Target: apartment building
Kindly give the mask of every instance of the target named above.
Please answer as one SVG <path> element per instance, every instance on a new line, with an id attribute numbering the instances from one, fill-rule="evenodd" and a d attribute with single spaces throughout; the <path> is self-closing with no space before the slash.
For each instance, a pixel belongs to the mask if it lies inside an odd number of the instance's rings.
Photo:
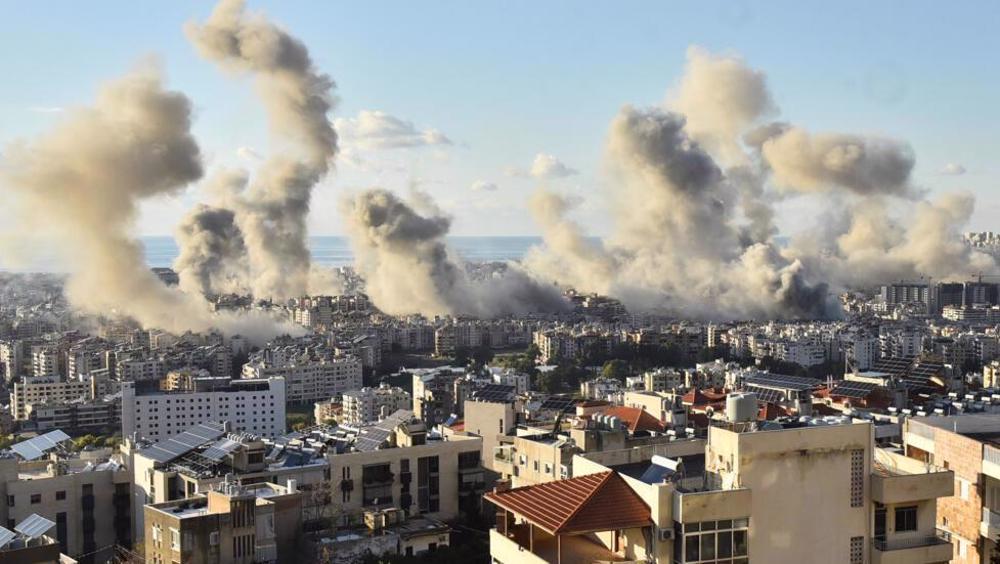
<path id="1" fill-rule="evenodd" d="M 117 430 L 120 424 L 121 405 L 119 401 L 89 400 L 82 401 L 78 400 L 67 403 L 42 403 L 28 404 L 26 408 L 26 420 L 33 424 L 36 431 L 41 432 L 57 429 L 72 429 L 78 431 L 88 431 L 97 432 Z"/>
<path id="2" fill-rule="evenodd" d="M 243 379 L 256 379 L 283 378 L 286 383 L 286 402 L 294 404 L 309 403 L 338 397 L 345 392 L 362 388 L 363 371 L 360 359 L 349 356 L 343 357 L 299 358 L 292 357 L 284 361 L 271 361 L 260 359 L 246 363 L 243 369 Z"/>
<path id="3" fill-rule="evenodd" d="M 936 530 L 937 500 L 952 494 L 954 473 L 875 446 L 873 423 L 838 419 L 795 420 L 777 422 L 740 422 L 711 427 L 702 453 L 669 454 L 670 443 L 575 455 L 572 464 L 573 478 L 507 490 L 500 488 L 485 497 L 498 508 L 497 526 L 491 533 L 491 557 L 498 563 L 584 562 L 625 560 L 680 564 L 689 563 L 801 562 L 838 564 L 947 562 L 953 551 L 947 535 Z"/>
<path id="4" fill-rule="evenodd" d="M 272 437 L 284 434 L 286 421 L 286 382 L 281 378 L 269 378 L 265 380 L 231 380 L 227 378 L 194 378 L 194 390 L 141 392 L 132 382 L 122 382 L 122 434 L 127 437 L 137 436 L 154 442 L 166 439 L 191 427 L 208 421 L 229 421 L 233 431 L 252 433 L 261 436 Z"/>
<path id="5" fill-rule="evenodd" d="M 145 561 L 151 564 L 245 564 L 291 562 L 301 553 L 299 545 L 302 537 L 302 495 L 291 482 L 284 486 L 271 483 L 244 485 L 225 481 L 204 494 L 197 494 L 183 500 L 146 505 L 144 511 L 146 525 L 144 535 Z"/>
<path id="6" fill-rule="evenodd" d="M 0 522 L 9 529 L 32 515 L 39 515 L 56 523 L 51 534 L 65 554 L 79 558 L 81 562 L 102 562 L 112 555 L 110 547 L 116 544 L 131 545 L 130 474 L 123 459 L 107 449 L 74 453 L 61 447 L 67 436 L 58 431 L 14 445 L 12 453 L 0 457 Z"/>
<path id="7" fill-rule="evenodd" d="M 66 380 L 58 376 L 23 377 L 22 382 L 14 382 L 11 400 L 12 414 L 16 420 L 27 420 L 29 416 L 28 406 L 35 404 L 63 404 L 82 399 L 92 399 L 90 381 Z"/>
<path id="8" fill-rule="evenodd" d="M 360 426 L 374 423 L 401 409 L 409 409 L 411 405 L 411 395 L 401 388 L 383 384 L 374 388 L 366 387 L 361 389 L 344 392 L 342 396 L 342 403 L 341 424 L 352 426 Z"/>
<path id="9" fill-rule="evenodd" d="M 266 440 L 251 436 L 227 433 L 224 425 L 216 423 L 202 424 L 154 445 L 131 445 L 137 505 L 177 500 L 208 490 L 229 477 L 243 484 L 295 480 L 303 494 L 303 519 L 309 523 L 334 521 L 344 526 L 361 523 L 366 511 L 391 508 L 403 509 L 409 514 L 444 520 L 479 511 L 485 480 L 480 462 L 482 439 L 466 433 L 433 434 L 408 411 L 400 411 L 375 425 L 355 429 L 321 426 L 293 435 Z"/>
<path id="10" fill-rule="evenodd" d="M 1000 556 L 1000 429 L 1000 415 L 977 413 L 943 417 L 915 417 L 907 420 L 903 427 L 903 437 L 907 456 L 922 462 L 948 468 L 954 473 L 954 496 L 938 500 L 938 528 L 947 531 L 953 540 L 954 552 L 950 561 L 956 564 L 989 564 Z"/>
<path id="11" fill-rule="evenodd" d="M 459 413 L 462 409 L 464 393 L 464 383 L 465 369 L 446 366 L 445 367 L 409 370 L 412 380 L 412 397 L 413 411 L 416 416 L 431 426 L 446 421 L 452 413 Z"/>

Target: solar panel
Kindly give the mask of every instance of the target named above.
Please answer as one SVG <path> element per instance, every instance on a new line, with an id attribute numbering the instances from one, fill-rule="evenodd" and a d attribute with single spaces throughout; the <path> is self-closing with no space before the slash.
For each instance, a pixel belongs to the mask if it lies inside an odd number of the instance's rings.
<path id="1" fill-rule="evenodd" d="M 542 402 L 539 409 L 544 410 L 555 410 L 564 412 L 568 412 L 574 410 L 577 403 L 583 401 L 561 396 L 551 396 Z"/>
<path id="2" fill-rule="evenodd" d="M 34 460 L 41 457 L 48 451 L 53 449 L 62 442 L 71 439 L 68 435 L 60 430 L 54 430 L 31 439 L 14 444 L 11 449 L 25 460 Z"/>
<path id="3" fill-rule="evenodd" d="M 384 445 L 391 433 L 390 430 L 377 427 L 367 427 L 358 436 L 354 444 L 355 450 L 362 452 L 372 452 L 377 450 Z"/>
<path id="4" fill-rule="evenodd" d="M 157 462 L 164 463 L 169 462 L 184 455 L 202 445 L 220 438 L 225 432 L 225 426 L 220 423 L 203 423 L 190 428 L 181 433 L 140 451 L 140 454 Z"/>
<path id="5" fill-rule="evenodd" d="M 768 373 L 763 375 L 751 376 L 744 379 L 745 383 L 751 385 L 800 391 L 808 390 L 816 388 L 821 385 L 821 381 L 813 378 L 801 377 L 786 375 Z"/>
<path id="6" fill-rule="evenodd" d="M 3 527 L 0 527 L 0 548 L 4 547 L 12 540 L 17 536 L 14 532 L 7 529 Z"/>
<path id="7" fill-rule="evenodd" d="M 837 383 L 831 391 L 831 395 L 854 398 L 865 398 L 881 386 L 872 383 L 856 381 L 842 381 Z"/>
<path id="8" fill-rule="evenodd" d="M 37 514 L 32 514 L 15 527 L 15 531 L 32 539 L 36 539 L 55 526 L 55 523 Z"/>
<path id="9" fill-rule="evenodd" d="M 228 438 L 223 438 L 201 453 L 201 456 L 215 462 L 219 462 L 225 458 L 239 447 L 241 443 Z"/>
<path id="10" fill-rule="evenodd" d="M 747 392 L 754 393 L 757 398 L 758 402 L 769 403 L 780 403 L 786 400 L 784 393 L 778 390 L 750 385 L 744 387 L 744 391 Z"/>
<path id="11" fill-rule="evenodd" d="M 472 393 L 472 398 L 476 400 L 492 402 L 506 402 L 514 399 L 516 387 L 510 385 L 496 384 L 488 384 Z"/>

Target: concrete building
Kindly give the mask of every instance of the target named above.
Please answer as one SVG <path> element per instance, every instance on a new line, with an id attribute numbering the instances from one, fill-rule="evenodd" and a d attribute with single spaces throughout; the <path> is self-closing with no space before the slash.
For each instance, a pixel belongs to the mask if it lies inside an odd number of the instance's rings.
<path id="1" fill-rule="evenodd" d="M 951 562 L 957 564 L 990 563 L 1000 556 L 1000 462 L 1000 414 L 967 414 L 947 417 L 919 417 L 908 419 L 903 428 L 903 436 L 907 455 L 917 461 L 949 468 L 954 474 L 954 497 L 938 500 L 938 527 L 951 535 L 954 547 Z"/>
<path id="2" fill-rule="evenodd" d="M 412 380 L 412 393 L 413 411 L 415 416 L 432 426 L 446 421 L 452 413 L 460 413 L 463 404 L 465 391 L 463 388 L 465 373 L 464 369 L 447 366 L 446 367 L 409 370 Z"/>
<path id="3" fill-rule="evenodd" d="M 350 426 L 360 426 L 375 423 L 401 409 L 409 409 L 412 401 L 410 394 L 401 388 L 382 384 L 376 388 L 367 387 L 357 390 L 344 392 L 342 396 L 342 404 L 341 423 Z"/>
<path id="4" fill-rule="evenodd" d="M 144 507 L 145 520 L 144 542 L 146 562 L 153 564 L 241 564 L 293 562 L 300 553 L 300 541 L 302 537 L 302 495 L 291 481 L 285 486 L 269 483 L 247 485 L 225 482 L 203 494 L 197 494 L 183 500 L 148 505 Z"/>
<path id="5" fill-rule="evenodd" d="M 294 404 L 298 404 L 326 400 L 332 397 L 340 397 L 344 392 L 361 388 L 363 371 L 360 359 L 353 357 L 339 357 L 312 359 L 303 359 L 298 356 L 282 360 L 276 359 L 269 361 L 265 359 L 249 362 L 243 367 L 243 379 L 254 379 L 284 378 L 286 385 L 286 402 Z"/>
<path id="6" fill-rule="evenodd" d="M 107 449 L 74 453 L 59 446 L 59 441 L 43 441 L 44 449 L 23 449 L 31 459 L 15 454 L 0 457 L 0 522 L 9 529 L 35 513 L 57 524 L 50 533 L 64 554 L 80 558 L 81 562 L 103 562 L 112 555 L 111 548 L 115 543 L 130 546 L 133 538 L 131 534 L 130 473 L 122 459 Z"/>
<path id="7" fill-rule="evenodd" d="M 122 432 L 125 437 L 137 436 L 154 442 L 166 439 L 192 426 L 208 421 L 229 421 L 233 430 L 271 437 L 285 433 L 286 415 L 286 381 L 281 378 L 269 378 L 265 380 L 231 380 L 227 378 L 196 379 L 194 390 L 169 392 L 162 391 L 140 392 L 132 382 L 122 382 Z"/>
<path id="8" fill-rule="evenodd" d="M 90 383 L 86 381 L 66 380 L 56 376 L 40 376 L 38 377 L 26 377 L 20 382 L 15 382 L 11 396 L 12 414 L 16 420 L 27 420 L 29 415 L 28 406 L 35 404 L 42 404 L 59 405 L 82 399 L 92 399 Z"/>
<path id="9" fill-rule="evenodd" d="M 519 418 L 514 401 L 497 401 L 471 400 L 464 403 L 464 430 L 482 438 L 482 450 L 485 454 L 483 464 L 488 469 L 499 472 L 492 454 L 501 442 L 501 437 L 511 434 L 518 424 Z"/>
<path id="10" fill-rule="evenodd" d="M 246 484 L 268 481 L 283 482 L 293 478 L 303 493 L 303 520 L 312 524 L 349 526 L 361 523 L 366 510 L 396 508 L 435 519 L 449 520 L 462 514 L 478 512 L 485 481 L 480 461 L 482 441 L 479 437 L 463 433 L 429 434 L 423 423 L 412 418 L 412 412 L 398 412 L 376 425 L 356 429 L 320 426 L 291 436 L 270 440 L 245 435 L 227 434 L 224 425 L 213 423 L 203 424 L 158 445 L 136 445 L 131 448 L 134 468 L 136 506 L 182 499 L 207 490 L 228 478 Z"/>
<path id="11" fill-rule="evenodd" d="M 633 561 L 687 563 L 803 562 L 841 564 L 943 562 L 950 560 L 953 548 L 945 535 L 936 531 L 936 501 L 952 494 L 954 473 L 875 447 L 873 423 L 826 419 L 803 422 L 798 419 L 771 423 L 744 422 L 710 427 L 703 453 L 678 456 L 665 453 L 670 443 L 576 455 L 572 461 L 573 478 L 487 494 L 487 499 L 498 506 L 497 528 L 491 532 L 491 555 L 494 562 L 550 562 Z"/>
<path id="12" fill-rule="evenodd" d="M 436 550 L 450 545 L 450 527 L 439 521 L 423 517 L 408 518 L 403 510 L 396 509 L 366 511 L 364 517 L 365 526 L 339 531 L 335 537 L 322 539 L 315 559 L 332 564 L 354 564 L 367 555 L 396 555 L 409 557 L 425 555 Z"/>

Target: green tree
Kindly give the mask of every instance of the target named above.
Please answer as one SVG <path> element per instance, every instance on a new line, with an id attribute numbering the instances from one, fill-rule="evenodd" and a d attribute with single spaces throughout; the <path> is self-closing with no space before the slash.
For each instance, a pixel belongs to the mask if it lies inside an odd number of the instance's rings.
<path id="1" fill-rule="evenodd" d="M 614 379 L 624 382 L 629 373 L 629 363 L 624 360 L 618 359 L 606 361 L 602 367 L 601 376 L 605 378 Z"/>
<path id="2" fill-rule="evenodd" d="M 481 345 L 473 350 L 471 354 L 471 358 L 476 367 L 482 367 L 488 364 L 494 357 L 494 352 L 488 345 Z"/>

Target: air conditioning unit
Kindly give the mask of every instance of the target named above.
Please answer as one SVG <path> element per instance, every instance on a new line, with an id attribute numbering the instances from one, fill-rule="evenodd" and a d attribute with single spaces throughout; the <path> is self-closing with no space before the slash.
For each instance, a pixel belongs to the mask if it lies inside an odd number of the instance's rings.
<path id="1" fill-rule="evenodd" d="M 663 542 L 674 539 L 674 529 L 670 528 L 664 528 L 662 529 L 658 529 L 658 541 Z"/>

